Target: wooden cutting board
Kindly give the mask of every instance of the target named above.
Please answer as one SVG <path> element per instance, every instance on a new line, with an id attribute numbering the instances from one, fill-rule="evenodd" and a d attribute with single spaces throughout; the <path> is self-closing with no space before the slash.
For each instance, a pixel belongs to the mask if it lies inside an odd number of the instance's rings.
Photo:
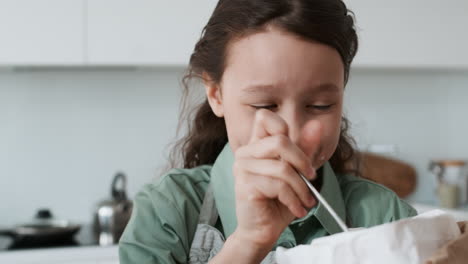
<path id="1" fill-rule="evenodd" d="M 400 197 L 403 198 L 408 196 L 415 190 L 417 182 L 417 174 L 415 169 L 410 165 L 402 161 L 386 157 L 385 156 L 366 152 L 360 152 L 360 167 L 361 177 L 365 178 L 383 185 L 392 190 Z"/>

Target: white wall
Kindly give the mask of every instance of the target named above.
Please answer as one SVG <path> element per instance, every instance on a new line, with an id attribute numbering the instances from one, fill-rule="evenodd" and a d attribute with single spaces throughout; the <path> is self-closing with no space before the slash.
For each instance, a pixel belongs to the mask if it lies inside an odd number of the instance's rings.
<path id="1" fill-rule="evenodd" d="M 346 107 L 353 124 L 352 133 L 355 137 L 361 149 L 367 149 L 370 144 L 389 144 L 398 146 L 397 157 L 415 167 L 419 175 L 419 182 L 416 192 L 408 199 L 426 202 L 435 202 L 434 193 L 434 180 L 427 168 L 431 159 L 455 158 L 468 159 L 468 117 L 468 72 L 464 71 L 410 70 L 397 69 L 389 70 L 365 70 L 361 69 L 353 71 L 346 95 Z"/>
<path id="2" fill-rule="evenodd" d="M 123 71 L 115 70 L 81 71 L 0 72 L 0 226 L 30 219 L 38 207 L 49 207 L 59 217 L 64 217 L 86 222 L 91 220 L 94 205 L 100 200 L 109 196 L 111 179 L 118 170 L 124 171 L 129 177 L 129 193 L 133 196 L 142 185 L 156 175 L 159 165 L 165 163 L 164 152 L 166 144 L 175 136 L 180 91 L 178 84 L 183 71 L 165 69 L 153 71 Z"/>
<path id="3" fill-rule="evenodd" d="M 129 193 L 132 197 L 142 185 L 156 176 L 158 167 L 165 165 L 166 145 L 174 137 L 178 114 L 178 107 L 182 69 L 153 69 L 149 70 L 61 70 L 14 72 L 2 70 L 0 74 L 0 226 L 28 220 L 38 207 L 50 207 L 57 216 L 81 222 L 89 222 L 92 216 L 93 205 L 109 195 L 109 184 L 115 172 L 121 170 L 129 175 Z M 361 70 L 354 71 L 346 93 L 349 116 L 354 123 L 353 130 L 361 147 L 366 148 L 368 144 L 396 144 L 399 148 L 399 156 L 417 167 L 421 183 L 413 199 L 430 202 L 432 191 L 426 170 L 428 159 L 436 157 L 459 157 L 468 158 L 468 141 L 464 138 L 468 129 L 465 115 L 468 111 L 468 73 L 464 72 L 377 70 Z"/>

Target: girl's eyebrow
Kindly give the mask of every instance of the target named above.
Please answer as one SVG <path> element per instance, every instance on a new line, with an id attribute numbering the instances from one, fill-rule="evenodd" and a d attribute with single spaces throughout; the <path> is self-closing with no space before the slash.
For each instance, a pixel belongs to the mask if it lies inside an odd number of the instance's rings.
<path id="1" fill-rule="evenodd" d="M 260 84 L 256 85 L 250 85 L 243 89 L 241 89 L 241 93 L 240 97 L 245 99 L 248 100 L 254 98 L 262 98 L 266 96 L 271 99 L 276 98 L 278 95 L 277 91 L 277 87 L 273 85 L 264 84 Z"/>
<path id="2" fill-rule="evenodd" d="M 268 93 L 271 93 L 276 87 L 273 85 L 253 85 L 249 86 L 245 87 L 247 88 L 242 89 L 242 91 L 248 94 Z"/>
<path id="3" fill-rule="evenodd" d="M 305 94 L 309 95 L 318 94 L 323 94 L 338 95 L 343 92 L 343 89 L 339 88 L 336 84 L 332 83 L 322 83 L 320 84 L 315 86 L 310 88 L 311 89 L 307 89 L 307 91 Z"/>
<path id="4" fill-rule="evenodd" d="M 342 89 L 339 88 L 336 84 L 332 83 L 321 83 L 317 85 L 309 88 L 305 90 L 307 94 L 330 93 L 340 93 Z M 247 87 L 241 90 L 244 92 L 250 95 L 259 94 L 269 94 L 273 92 L 277 87 L 274 85 L 252 85 Z"/>

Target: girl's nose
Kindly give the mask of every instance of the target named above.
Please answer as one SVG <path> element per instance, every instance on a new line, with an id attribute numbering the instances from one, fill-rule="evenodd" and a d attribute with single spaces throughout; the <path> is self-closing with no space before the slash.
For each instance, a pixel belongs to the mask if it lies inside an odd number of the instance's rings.
<path id="1" fill-rule="evenodd" d="M 323 133 L 323 126 L 321 122 L 317 120 L 313 119 L 309 120 L 302 126 L 301 133 L 298 145 L 303 151 L 307 156 L 312 157 L 320 155 L 321 147 L 320 142 L 321 144 L 321 140 Z"/>
<path id="2" fill-rule="evenodd" d="M 310 120 L 293 119 L 288 121 L 287 120 L 288 127 L 289 137 L 293 143 L 297 145 L 308 157 L 313 157 L 320 148 L 320 140 L 322 132 L 322 124 L 318 120 L 308 119 Z"/>
<path id="3" fill-rule="evenodd" d="M 302 127 L 302 125 L 300 124 L 295 123 L 291 122 L 288 122 L 288 127 L 289 137 L 293 143 L 299 146 L 301 145 L 302 131 L 301 133 Z"/>
<path id="4" fill-rule="evenodd" d="M 301 143 L 303 136 L 303 128 L 306 121 L 297 111 L 285 111 L 281 113 L 279 113 L 282 119 L 283 118 L 286 122 L 288 126 L 288 136 L 293 143 L 299 146 L 301 145 Z"/>

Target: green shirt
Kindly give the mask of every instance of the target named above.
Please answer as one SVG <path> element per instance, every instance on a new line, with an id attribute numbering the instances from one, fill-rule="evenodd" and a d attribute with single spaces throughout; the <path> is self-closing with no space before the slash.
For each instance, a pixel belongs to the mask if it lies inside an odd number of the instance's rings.
<path id="1" fill-rule="evenodd" d="M 237 222 L 235 207 L 234 179 L 232 172 L 234 156 L 228 143 L 212 165 L 204 165 L 190 169 L 173 169 L 154 182 L 145 185 L 135 198 L 132 216 L 119 242 L 120 264 L 135 263 L 143 264 L 150 263 L 186 263 L 188 259 L 190 248 L 198 222 L 198 218 L 205 192 L 211 181 L 219 217 L 215 226 L 227 238 L 234 232 Z M 395 193 L 383 186 L 367 180 L 349 175 L 335 175 L 328 161 L 320 168 L 323 182 L 320 193 L 335 210 L 340 217 L 346 221 L 349 227 L 369 227 L 416 215 L 416 211 L 404 201 L 399 199 Z M 293 221 L 282 233 L 274 247 L 281 246 L 289 248 L 297 245 L 309 243 L 316 238 L 340 232 L 340 227 L 320 202 L 316 207 L 312 208 L 305 217 Z"/>

